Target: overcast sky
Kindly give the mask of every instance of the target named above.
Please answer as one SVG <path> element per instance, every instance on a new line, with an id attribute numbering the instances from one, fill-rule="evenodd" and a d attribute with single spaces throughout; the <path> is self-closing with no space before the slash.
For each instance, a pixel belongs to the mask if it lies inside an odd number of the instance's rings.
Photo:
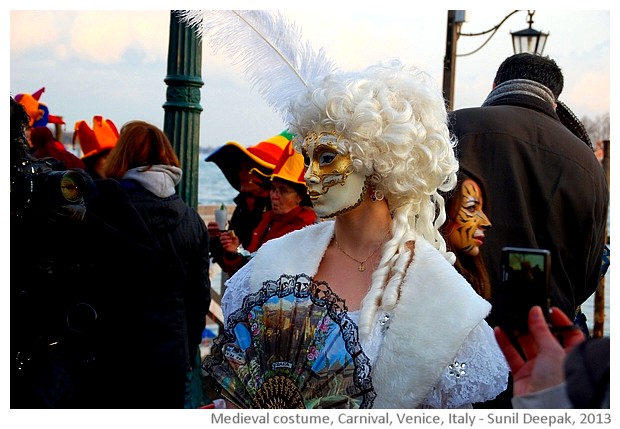
<path id="1" fill-rule="evenodd" d="M 42 87 L 47 88 L 40 100 L 49 107 L 51 113 L 65 117 L 67 131 L 72 131 L 75 122 L 83 119 L 92 122 L 93 115 L 101 115 L 114 121 L 118 127 L 131 119 L 142 119 L 163 127 L 164 112 L 162 106 L 166 100 L 166 74 L 170 11 L 61 11 L 10 11 L 10 94 L 31 93 Z M 394 6 L 381 9 L 333 10 L 318 7 L 310 10 L 283 10 L 287 17 L 299 25 L 303 35 L 315 48 L 324 47 L 327 53 L 342 69 L 361 69 L 385 58 L 398 57 L 427 71 L 442 85 L 446 37 L 447 10 L 442 8 L 399 8 Z M 545 50 L 563 68 L 566 84 L 561 98 L 580 118 L 586 115 L 593 118 L 610 111 L 610 11 L 535 10 L 533 28 L 550 33 Z M 285 127 L 280 117 L 246 81 L 241 72 L 226 59 L 215 56 L 210 46 L 205 43 L 203 49 L 201 104 L 204 110 L 201 116 L 201 146 L 219 146 L 232 139 L 248 146 L 278 133 Z M 475 54 L 457 58 L 454 108 L 480 105 L 488 93 L 496 69 L 503 59 L 513 53 L 509 32 L 527 28 L 527 12 L 521 11 L 509 18 L 485 46 Z M 512 11 L 511 7 L 491 9 L 473 3 L 460 32 L 475 33 L 490 29 Z M 470 52 L 485 42 L 487 36 L 469 37 L 461 36 L 457 44 L 459 54 Z"/>

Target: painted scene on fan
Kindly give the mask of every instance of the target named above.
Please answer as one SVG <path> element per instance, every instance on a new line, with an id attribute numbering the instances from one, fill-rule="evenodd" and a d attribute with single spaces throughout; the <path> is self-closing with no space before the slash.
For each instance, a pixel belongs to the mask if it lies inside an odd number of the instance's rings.
<path id="1" fill-rule="evenodd" d="M 363 377 L 371 371 L 357 340 L 357 329 L 345 311 L 336 310 L 324 300 L 313 300 L 311 296 L 291 293 L 283 296 L 278 294 L 259 300 L 253 305 L 246 302 L 238 322 L 233 325 L 234 339 L 221 345 L 222 356 L 221 363 L 210 368 L 211 373 L 220 384 L 227 398 L 236 405 L 245 408 L 267 408 L 271 407 L 290 408 L 359 408 L 369 406 L 372 388 Z"/>

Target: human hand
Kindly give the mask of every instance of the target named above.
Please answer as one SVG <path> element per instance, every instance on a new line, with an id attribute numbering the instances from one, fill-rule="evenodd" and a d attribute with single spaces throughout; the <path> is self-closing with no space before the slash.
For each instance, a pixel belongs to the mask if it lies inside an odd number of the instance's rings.
<path id="1" fill-rule="evenodd" d="M 56 206 L 52 207 L 48 205 L 41 206 L 41 212 L 49 219 L 54 222 L 78 223 L 83 221 L 86 215 L 86 207 L 83 202 L 63 205 L 61 206 Z"/>
<path id="2" fill-rule="evenodd" d="M 237 254 L 237 249 L 240 243 L 239 238 L 235 235 L 233 231 L 229 231 L 225 232 L 221 232 L 219 238 L 223 248 L 226 252 L 233 253 Z"/>
<path id="3" fill-rule="evenodd" d="M 526 359 L 521 356 L 505 332 L 499 326 L 494 329 L 497 341 L 511 369 L 513 376 L 513 396 L 520 396 L 558 385 L 564 381 L 564 363 L 566 356 L 575 346 L 584 341 L 585 337 L 579 328 L 557 307 L 552 307 L 549 316 L 550 328 L 540 306 L 535 306 L 530 309 L 528 316 L 528 325 L 529 331 L 518 338 L 519 343 L 524 352 Z M 557 331 L 557 338 L 552 331 Z"/>
<path id="4" fill-rule="evenodd" d="M 217 223 L 213 221 L 207 223 L 207 228 L 208 234 L 210 238 L 219 237 L 221 232 Z"/>
<path id="5" fill-rule="evenodd" d="M 85 204 L 82 203 L 78 204 L 69 204 L 62 207 L 62 212 L 66 217 L 66 219 L 72 222 L 81 222 L 84 218 L 86 213 L 86 209 Z"/>

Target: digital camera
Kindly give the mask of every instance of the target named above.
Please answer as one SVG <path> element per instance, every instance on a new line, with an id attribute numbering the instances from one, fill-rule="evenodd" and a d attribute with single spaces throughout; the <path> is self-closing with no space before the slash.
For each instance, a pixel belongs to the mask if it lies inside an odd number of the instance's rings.
<path id="1" fill-rule="evenodd" d="M 83 204 L 86 187 L 86 179 L 83 174 L 76 170 L 70 170 L 58 169 L 63 164 L 52 158 L 45 158 L 33 160 L 27 160 L 16 166 L 11 182 L 11 210 L 18 214 L 22 213 L 29 208 L 42 207 L 54 210 L 69 205 Z"/>

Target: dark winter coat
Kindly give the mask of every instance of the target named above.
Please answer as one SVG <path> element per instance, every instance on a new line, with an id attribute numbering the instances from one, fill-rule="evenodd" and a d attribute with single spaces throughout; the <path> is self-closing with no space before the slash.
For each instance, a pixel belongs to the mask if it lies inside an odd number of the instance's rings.
<path id="1" fill-rule="evenodd" d="M 166 260 L 159 246 L 125 193 L 113 179 L 88 183 L 85 217 L 80 221 L 68 219 L 62 207 L 42 206 L 34 202 L 32 208 L 11 219 L 11 408 L 144 408 L 158 403 L 157 391 L 145 391 L 144 386 L 158 374 L 152 370 L 148 329 L 152 324 L 145 304 L 158 280 L 167 272 L 161 268 Z"/>
<path id="2" fill-rule="evenodd" d="M 494 291 L 498 290 L 501 248 L 505 246 L 530 247 L 551 250 L 551 304 L 559 307 L 572 318 L 575 314 L 575 309 L 593 294 L 599 283 L 609 199 L 609 189 L 603 169 L 590 147 L 578 138 L 561 123 L 551 105 L 529 95 L 507 94 L 487 106 L 457 110 L 450 115 L 452 130 L 458 139 L 457 153 L 461 166 L 484 180 L 490 204 L 489 217 L 493 225 L 486 238 L 483 252 Z"/>
<path id="3" fill-rule="evenodd" d="M 196 210 L 187 205 L 177 194 L 167 198 L 159 198 L 132 180 L 120 180 L 121 188 L 125 189 L 131 201 L 158 242 L 166 256 L 166 269 L 168 274 L 150 286 L 145 301 L 149 306 L 149 313 L 152 318 L 152 329 L 144 333 L 145 348 L 150 348 L 153 354 L 148 358 L 153 360 L 150 365 L 155 367 L 175 369 L 184 371 L 190 368 L 194 361 L 205 325 L 210 302 L 209 253 L 209 240 L 206 225 Z"/>
<path id="4" fill-rule="evenodd" d="M 610 408 L 610 337 L 590 338 L 574 348 L 566 358 L 565 366 L 567 393 L 574 408 L 585 409 Z"/>

